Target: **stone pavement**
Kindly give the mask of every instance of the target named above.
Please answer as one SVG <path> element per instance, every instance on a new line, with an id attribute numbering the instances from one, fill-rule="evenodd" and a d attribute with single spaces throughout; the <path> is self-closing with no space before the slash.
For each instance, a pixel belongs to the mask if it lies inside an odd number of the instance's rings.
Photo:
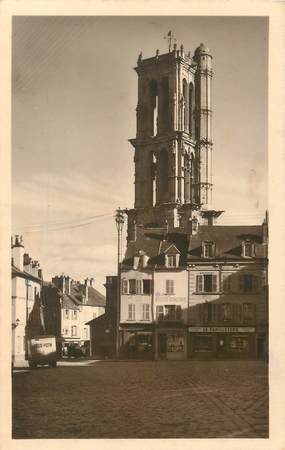
<path id="1" fill-rule="evenodd" d="M 42 368 L 34 370 L 15 371 L 13 378 L 13 438 L 20 438 L 261 438 L 268 438 L 268 367 L 265 363 L 257 361 L 190 361 L 172 362 L 168 361 L 154 362 L 101 362 L 95 361 L 87 366 L 60 366 L 56 369 Z"/>

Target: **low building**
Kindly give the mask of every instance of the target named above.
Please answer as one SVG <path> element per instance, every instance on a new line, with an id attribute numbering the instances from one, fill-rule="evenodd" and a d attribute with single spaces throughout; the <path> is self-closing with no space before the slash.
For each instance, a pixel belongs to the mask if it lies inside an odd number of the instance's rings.
<path id="1" fill-rule="evenodd" d="M 117 276 L 107 276 L 105 285 L 106 291 L 106 309 L 104 314 L 86 323 L 90 328 L 90 338 L 91 356 L 101 358 L 115 357 L 116 355 L 117 309 L 118 298 L 117 287 Z"/>
<path id="2" fill-rule="evenodd" d="M 93 287 L 93 279 L 86 279 L 84 283 L 74 281 L 69 276 L 61 275 L 53 278 L 51 283 L 45 283 L 43 289 L 43 294 L 44 314 L 46 326 L 49 333 L 57 335 L 58 349 L 59 354 L 68 354 L 69 350 L 77 346 L 84 347 L 85 354 L 90 354 L 90 340 L 89 327 L 85 324 L 92 319 L 105 313 L 105 297 Z"/>
<path id="3" fill-rule="evenodd" d="M 25 253 L 24 245 L 22 236 L 18 235 L 12 237 L 12 320 L 12 362 L 16 362 L 25 361 L 27 349 L 26 342 L 26 338 L 44 332 L 44 326 L 42 318 L 41 303 L 42 272 L 38 262 L 31 259 L 27 252 Z"/>

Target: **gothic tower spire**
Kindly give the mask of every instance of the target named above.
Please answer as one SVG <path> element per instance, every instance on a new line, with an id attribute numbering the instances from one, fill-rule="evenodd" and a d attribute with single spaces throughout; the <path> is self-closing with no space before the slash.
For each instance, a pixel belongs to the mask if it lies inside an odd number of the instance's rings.
<path id="1" fill-rule="evenodd" d="M 128 211 L 129 223 L 146 226 L 163 226 L 167 222 L 170 229 L 187 226 L 193 217 L 193 212 L 197 213 L 202 209 L 207 209 L 211 202 L 212 184 L 211 164 L 212 146 L 212 134 L 211 130 L 212 112 L 211 99 L 212 57 L 208 48 L 201 44 L 196 50 L 192 59 L 190 52 L 185 53 L 183 45 L 178 49 L 175 43 L 168 53 L 160 55 L 158 50 L 155 56 L 145 59 L 140 55 L 135 69 L 138 75 L 137 129 L 136 138 L 129 140 L 135 149 L 135 202 L 134 209 Z"/>

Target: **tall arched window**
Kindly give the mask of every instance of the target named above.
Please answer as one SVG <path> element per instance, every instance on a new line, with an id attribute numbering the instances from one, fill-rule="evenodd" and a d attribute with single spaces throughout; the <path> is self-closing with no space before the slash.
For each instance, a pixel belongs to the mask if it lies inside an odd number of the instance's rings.
<path id="1" fill-rule="evenodd" d="M 188 87 L 187 82 L 184 78 L 183 80 L 183 103 L 182 108 L 183 108 L 182 112 L 183 122 L 183 129 L 184 131 L 188 131 Z"/>
<path id="2" fill-rule="evenodd" d="M 157 190 L 157 160 L 155 155 L 152 151 L 152 177 L 153 183 L 152 187 L 153 191 L 153 200 L 152 202 L 154 207 L 156 204 L 156 200 L 157 194 L 156 196 Z"/>
<path id="3" fill-rule="evenodd" d="M 191 165 L 189 156 L 188 155 L 185 157 L 184 168 L 184 195 L 185 203 L 190 203 L 191 199 L 191 195 L 190 190 L 191 186 L 190 179 L 190 165 Z"/>
<path id="4" fill-rule="evenodd" d="M 195 170 L 195 159 L 193 153 L 191 154 L 190 163 L 190 199 L 191 203 L 196 202 L 196 198 L 195 185 L 195 177 L 196 179 Z"/>
<path id="5" fill-rule="evenodd" d="M 167 131 L 169 127 L 169 85 L 168 78 L 164 77 L 161 82 L 160 88 L 159 107 L 160 123 L 160 127 L 161 131 Z"/>
<path id="6" fill-rule="evenodd" d="M 189 132 L 193 137 L 194 131 L 194 88 L 193 83 L 190 83 L 189 88 Z"/>
<path id="7" fill-rule="evenodd" d="M 150 133 L 153 137 L 157 135 L 157 130 L 158 110 L 158 93 L 157 82 L 153 79 L 150 83 Z"/>
<path id="8" fill-rule="evenodd" d="M 162 203 L 168 199 L 168 154 L 166 150 L 163 150 L 159 152 L 157 164 L 157 178 L 158 176 L 157 185 L 158 183 L 157 190 L 157 201 L 158 203 Z"/>

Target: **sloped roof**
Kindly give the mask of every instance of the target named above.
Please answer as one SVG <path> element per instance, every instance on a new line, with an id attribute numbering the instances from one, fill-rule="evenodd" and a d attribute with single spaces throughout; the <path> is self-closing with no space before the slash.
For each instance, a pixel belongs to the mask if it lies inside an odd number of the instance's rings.
<path id="1" fill-rule="evenodd" d="M 104 295 L 91 286 L 87 286 L 88 292 L 88 299 L 86 303 L 84 303 L 84 305 L 91 306 L 103 306 L 103 308 L 106 304 L 106 300 Z M 83 303 L 83 295 L 84 297 L 83 289 L 83 285 L 73 284 L 71 286 L 71 295 L 74 297 L 77 304 L 82 305 Z"/>
<path id="2" fill-rule="evenodd" d="M 180 253 L 180 266 L 185 266 L 187 261 L 202 260 L 202 243 L 205 241 L 215 242 L 216 252 L 215 259 L 231 260 L 236 260 L 241 259 L 242 251 L 242 242 L 248 238 L 255 243 L 255 258 L 266 258 L 267 250 L 267 246 L 262 243 L 262 236 L 263 232 L 262 225 L 255 225 L 251 226 L 243 225 L 239 226 L 223 225 L 200 225 L 197 235 L 187 235 L 183 229 L 179 229 L 166 233 L 164 228 L 151 229 L 142 227 L 138 228 L 137 237 L 136 241 L 132 241 L 128 243 L 126 254 L 122 264 L 122 268 L 128 268 L 133 266 L 133 259 L 141 251 L 145 252 L 149 258 L 147 267 L 159 266 L 164 266 L 164 254 L 175 246 Z"/>
<path id="3" fill-rule="evenodd" d="M 108 321 L 109 320 L 110 320 L 106 313 L 103 314 L 85 323 L 87 325 L 94 325 L 103 323 Z"/>
<path id="4" fill-rule="evenodd" d="M 188 247 L 188 239 L 186 233 L 180 230 L 168 233 L 167 234 L 164 228 L 148 228 L 138 227 L 137 236 L 136 241 L 129 242 L 124 259 L 122 264 L 123 268 L 130 267 L 132 266 L 134 257 L 142 251 L 149 257 L 148 263 L 148 267 L 151 267 L 155 265 L 160 266 L 164 266 L 164 252 L 171 248 L 174 245 L 181 254 L 180 263 L 183 266 L 186 262 L 186 255 Z"/>
<path id="5" fill-rule="evenodd" d="M 12 269 L 11 267 L 12 272 L 12 276 L 18 276 L 24 278 L 29 279 L 36 282 L 41 283 L 42 281 L 42 279 L 23 270 L 23 271 L 18 268 L 12 264 Z"/>
<path id="6" fill-rule="evenodd" d="M 78 301 L 77 303 L 72 295 L 64 294 L 62 296 L 62 307 L 65 309 L 79 310 Z"/>
<path id="7" fill-rule="evenodd" d="M 244 240 L 249 239 L 255 243 L 255 258 L 262 258 L 266 257 L 266 245 L 262 244 L 262 226 L 258 225 L 250 226 L 234 226 L 228 225 L 224 226 L 216 225 L 208 226 L 210 225 L 200 225 L 199 228 L 198 233 L 190 237 L 188 252 L 188 261 L 201 259 L 202 251 L 202 243 L 205 241 L 209 241 L 215 243 L 215 259 L 219 258 L 226 259 L 240 259 L 242 254 L 242 243 Z"/>

